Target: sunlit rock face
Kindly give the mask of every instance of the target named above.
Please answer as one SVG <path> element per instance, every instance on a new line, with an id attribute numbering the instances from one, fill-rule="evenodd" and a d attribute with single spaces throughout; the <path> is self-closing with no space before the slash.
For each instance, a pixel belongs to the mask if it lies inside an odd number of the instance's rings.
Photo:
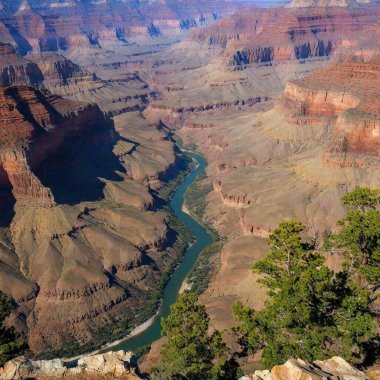
<path id="1" fill-rule="evenodd" d="M 312 74 L 301 80 L 289 82 L 285 89 L 283 103 L 286 107 L 293 114 L 291 118 L 292 122 L 299 125 L 305 124 L 324 125 L 329 124 L 335 127 L 328 150 L 325 155 L 325 159 L 329 164 L 344 165 L 354 165 L 356 158 L 359 166 L 363 157 L 368 156 L 380 157 L 380 99 L 378 95 L 378 89 L 380 85 L 380 67 L 378 62 L 345 62 L 343 63 L 336 63 Z"/>
<path id="2" fill-rule="evenodd" d="M 309 379 L 316 380 L 330 378 L 332 379 L 355 380 L 377 379 L 379 375 L 379 371 L 369 371 L 367 374 L 353 367 L 343 359 L 339 357 L 334 357 L 324 361 L 317 361 L 313 363 L 308 362 L 301 359 L 290 359 L 283 365 L 274 366 L 271 370 L 257 371 L 252 375 L 245 376 L 239 380 L 297 380 Z"/>
<path id="3" fill-rule="evenodd" d="M 223 48 L 222 62 L 235 67 L 243 67 L 250 64 L 270 64 L 286 62 L 292 60 L 303 61 L 309 59 L 321 59 L 331 56 L 340 47 L 355 46 L 364 39 L 370 40 L 373 35 L 367 33 L 379 33 L 378 27 L 379 7 L 375 5 L 362 7 L 320 7 L 292 8 L 258 9 L 251 9 L 238 12 L 230 18 L 216 22 L 211 27 L 192 31 L 191 40 L 210 46 L 218 46 Z"/>
<path id="4" fill-rule="evenodd" d="M 209 25 L 213 21 L 221 17 L 232 13 L 237 9 L 237 5 L 230 1 L 216 1 L 194 0 L 177 3 L 161 1 L 82 1 L 74 0 L 56 1 L 26 0 L 13 2 L 2 0 L 0 4 L 0 40 L 13 43 L 19 54 L 23 56 L 33 51 L 66 51 L 79 42 L 88 46 L 114 47 L 119 45 L 128 44 L 129 40 L 137 37 L 148 38 L 159 38 L 165 36 L 174 36 L 193 28 Z"/>
<path id="5" fill-rule="evenodd" d="M 136 359 L 131 352 L 117 351 L 103 354 L 93 355 L 85 355 L 77 361 L 77 365 L 67 368 L 62 359 L 46 360 L 30 360 L 24 357 L 17 358 L 6 363 L 3 368 L 0 368 L 0 377 L 4 380 L 20 380 L 26 377 L 40 380 L 49 379 L 60 379 L 64 378 L 73 379 L 84 379 L 101 380 L 110 378 L 114 379 L 135 380 L 141 379 Z"/>

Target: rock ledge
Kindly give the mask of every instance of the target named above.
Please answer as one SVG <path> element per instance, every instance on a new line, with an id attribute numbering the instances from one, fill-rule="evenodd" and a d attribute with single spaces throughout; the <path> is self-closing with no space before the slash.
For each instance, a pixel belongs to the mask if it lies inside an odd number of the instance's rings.
<path id="1" fill-rule="evenodd" d="M 267 370 L 257 371 L 252 375 L 244 376 L 239 380 L 318 380 L 322 379 L 337 380 L 358 380 L 377 379 L 380 374 L 379 371 L 369 371 L 368 375 L 360 371 L 352 366 L 343 359 L 339 357 L 334 357 L 325 361 L 317 361 L 313 363 L 307 362 L 300 359 L 290 359 L 283 365 L 273 367 L 271 371 Z"/>
<path id="2" fill-rule="evenodd" d="M 17 358 L 6 363 L 3 368 L 0 368 L 0 380 L 15 380 L 29 378 L 41 379 L 50 378 L 99 378 L 111 376 L 113 379 L 121 377 L 124 379 L 140 379 L 137 375 L 138 371 L 137 362 L 131 352 L 119 351 L 117 352 L 110 352 L 102 354 L 82 356 L 73 367 L 67 367 L 62 359 L 32 361 L 24 357 Z"/>

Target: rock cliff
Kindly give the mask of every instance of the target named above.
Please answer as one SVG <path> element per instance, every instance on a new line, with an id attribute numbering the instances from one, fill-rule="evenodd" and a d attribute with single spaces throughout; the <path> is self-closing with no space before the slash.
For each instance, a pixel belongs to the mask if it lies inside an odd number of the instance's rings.
<path id="1" fill-rule="evenodd" d="M 134 322 L 134 316 L 146 310 L 145 297 L 156 290 L 163 272 L 167 270 L 177 253 L 171 249 L 173 238 L 164 213 L 149 211 L 154 202 L 150 188 L 159 187 L 161 177 L 172 171 L 176 158 L 173 147 L 164 130 L 160 131 L 154 126 L 144 126 L 144 136 L 135 135 L 133 124 L 114 123 L 100 111 L 98 106 L 79 103 L 26 86 L 0 87 L 0 192 L 1 228 L 8 231 L 8 240 L 1 243 L 0 288 L 16 302 L 16 307 L 8 322 L 26 334 L 31 351 L 37 352 L 54 351 L 69 343 L 83 344 L 96 340 L 98 345 L 104 341 L 97 338 L 100 326 L 112 323 L 116 333 L 115 320 Z M 119 336 L 125 332 L 119 329 Z"/>
<path id="2" fill-rule="evenodd" d="M 79 359 L 76 364 L 67 367 L 62 359 L 33 361 L 23 357 L 17 358 L 6 363 L 3 368 L 0 368 L 0 378 L 3 380 L 19 380 L 27 378 L 31 378 L 39 380 L 48 379 L 107 379 L 107 378 L 132 380 L 139 379 L 137 362 L 132 353 L 127 353 L 122 351 L 103 354 L 91 355 L 86 355 Z"/>
<path id="3" fill-rule="evenodd" d="M 0 86 L 8 86 L 22 83 L 37 86 L 41 84 L 44 78 L 38 66 L 33 62 L 31 62 L 22 58 L 17 55 L 12 45 L 0 42 Z"/>
<path id="4" fill-rule="evenodd" d="M 342 46 L 355 45 L 362 39 L 370 37 L 365 33 L 378 33 L 377 24 L 379 10 L 376 5 L 368 5 L 364 7 L 316 7 L 298 8 L 250 9 L 238 11 L 231 17 L 217 22 L 208 28 L 192 31 L 190 38 L 204 45 L 222 48 L 218 60 L 235 67 L 243 67 L 253 64 L 279 64 L 294 60 L 303 61 L 309 59 L 322 60 L 332 55 L 334 51 Z"/>
<path id="5" fill-rule="evenodd" d="M 375 370 L 371 371 L 367 374 L 353 367 L 343 359 L 339 357 L 334 357 L 328 360 L 311 363 L 298 359 L 289 359 L 284 365 L 274 366 L 271 370 L 257 371 L 252 375 L 243 377 L 239 380 L 301 380 L 305 379 L 311 380 L 326 379 L 339 380 L 337 379 L 348 380 L 367 380 L 371 379 L 376 380 L 380 372 Z"/>
<path id="6" fill-rule="evenodd" d="M 371 156 L 380 157 L 380 100 L 378 94 L 378 88 L 380 84 L 380 70 L 379 63 L 375 61 L 366 63 L 356 62 L 348 62 L 331 65 L 312 74 L 301 80 L 289 82 L 285 89 L 283 101 L 284 110 L 290 110 L 289 121 L 297 125 L 330 125 L 333 129 L 330 143 L 324 158 L 329 164 L 348 165 L 355 165 L 355 156 L 357 165 L 364 165 L 363 156 Z"/>
<path id="7" fill-rule="evenodd" d="M 19 54 L 24 56 L 32 51 L 50 51 L 59 52 L 66 51 L 74 46 L 79 40 L 84 48 L 97 48 L 114 49 L 124 45 L 128 45 L 131 39 L 141 37 L 149 39 L 167 37 L 178 35 L 188 29 L 209 24 L 223 15 L 232 14 L 237 8 L 237 2 L 227 1 L 217 1 L 195 0 L 181 2 L 180 6 L 170 1 L 154 1 L 150 2 L 128 1 L 52 1 L 30 0 L 11 2 L 3 0 L 0 4 L 0 40 L 10 42 L 16 47 Z"/>

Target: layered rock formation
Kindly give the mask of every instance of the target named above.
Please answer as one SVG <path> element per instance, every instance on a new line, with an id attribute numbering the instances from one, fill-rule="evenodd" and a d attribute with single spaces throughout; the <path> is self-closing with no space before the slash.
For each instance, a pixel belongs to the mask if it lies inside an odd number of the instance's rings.
<path id="1" fill-rule="evenodd" d="M 95 339 L 99 327 L 116 320 L 133 321 L 134 316 L 146 308 L 143 301 L 147 293 L 156 290 L 163 271 L 167 269 L 176 254 L 168 245 L 173 242 L 164 213 L 148 211 L 155 203 L 149 188 L 159 188 L 161 176 L 172 170 L 176 159 L 173 147 L 164 130 L 159 131 L 155 126 L 140 125 L 144 130 L 143 137 L 133 132 L 134 127 L 128 120 L 116 121 L 117 132 L 113 122 L 104 115 L 97 106 L 73 102 L 26 86 L 0 88 L 0 172 L 1 208 L 5 210 L 1 226 L 8 231 L 8 240 L 1 241 L 0 288 L 16 302 L 17 307 L 8 321 L 27 335 L 30 348 L 35 352 L 55 350 L 74 340 L 82 344 Z"/>
<path id="2" fill-rule="evenodd" d="M 241 67 L 252 64 L 266 64 L 286 62 L 292 60 L 304 61 L 311 58 L 318 59 L 323 59 L 332 55 L 336 49 L 342 46 L 355 46 L 363 39 L 371 39 L 375 41 L 378 34 L 378 6 L 367 5 L 366 7 L 322 7 L 290 8 L 260 9 L 250 9 L 239 11 L 230 18 L 216 22 L 209 28 L 193 31 L 191 35 L 192 40 L 211 46 L 220 46 L 223 50 L 220 60 L 230 65 Z"/>
<path id="3" fill-rule="evenodd" d="M 0 368 L 0 378 L 4 380 L 16 380 L 30 378 L 41 380 L 46 379 L 59 379 L 63 378 L 72 379 L 108 379 L 106 378 L 131 380 L 140 379 L 138 372 L 137 362 L 132 353 L 127 353 L 122 351 L 93 355 L 87 355 L 78 360 L 76 366 L 71 365 L 69 369 L 61 359 L 33 361 L 22 357 L 12 360 L 6 363 L 3 368 Z"/>
<path id="4" fill-rule="evenodd" d="M 40 69 L 35 63 L 23 59 L 17 55 L 12 45 L 0 42 L 0 86 L 8 86 L 22 83 L 37 86 L 41 84 L 44 78 Z"/>
<path id="5" fill-rule="evenodd" d="M 339 357 L 334 357 L 325 361 L 317 361 L 313 363 L 306 362 L 300 359 L 289 359 L 284 365 L 274 366 L 271 370 L 257 371 L 251 376 L 245 376 L 239 380 L 295 380 L 308 379 L 312 380 L 323 379 L 362 380 L 366 380 L 371 379 L 376 380 L 379 375 L 379 371 L 369 371 L 367 376 L 367 374 L 353 367 L 343 359 Z"/>
<path id="6" fill-rule="evenodd" d="M 186 1 L 176 4 L 169 1 L 151 1 L 147 2 L 131 1 L 56 1 L 27 0 L 15 2 L 1 1 L 0 6 L 0 40 L 13 43 L 22 56 L 32 51 L 66 51 L 80 42 L 83 48 L 97 48 L 102 47 L 106 49 L 115 48 L 128 44 L 131 39 L 142 37 L 147 38 L 160 38 L 164 36 L 174 36 L 189 28 L 206 25 L 223 15 L 232 13 L 238 7 L 232 1 L 212 1 L 198 0 Z"/>
<path id="7" fill-rule="evenodd" d="M 289 82 L 286 87 L 283 101 L 284 105 L 283 109 L 290 111 L 289 122 L 298 125 L 329 125 L 335 127 L 328 150 L 325 155 L 325 159 L 328 163 L 340 165 L 365 165 L 364 156 L 380 157 L 380 100 L 378 90 L 380 83 L 380 67 L 378 61 L 365 63 L 357 62 L 350 62 L 338 63 L 317 71 L 301 80 Z"/>
<path id="8" fill-rule="evenodd" d="M 110 121 L 105 119 L 97 106 L 89 107 L 64 100 L 56 96 L 50 96 L 46 97 L 39 91 L 29 87 L 8 87 L 0 89 L 1 120 L 0 125 L 1 156 L 0 160 L 3 173 L 3 178 L 7 177 L 12 187 L 13 194 L 17 200 L 29 202 L 41 202 L 45 205 L 54 205 L 54 200 L 51 191 L 43 186 L 33 171 L 41 170 L 40 166 L 55 152 L 59 151 L 63 143 L 71 136 L 86 134 L 93 134 L 95 137 L 98 131 L 107 140 L 112 141 L 112 125 Z M 86 119 L 86 124 L 82 122 Z"/>

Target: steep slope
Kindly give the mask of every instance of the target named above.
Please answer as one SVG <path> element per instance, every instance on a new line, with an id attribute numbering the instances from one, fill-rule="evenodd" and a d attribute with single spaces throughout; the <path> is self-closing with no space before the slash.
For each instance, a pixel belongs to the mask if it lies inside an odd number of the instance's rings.
<path id="1" fill-rule="evenodd" d="M 329 66 L 312 74 L 301 80 L 288 82 L 284 95 L 284 109 L 289 109 L 293 116 L 290 120 L 296 124 L 318 125 L 329 124 L 335 126 L 332 139 L 325 158 L 331 165 L 335 162 L 339 165 L 365 165 L 361 160 L 363 156 L 374 156 L 380 159 L 380 99 L 379 95 L 380 77 L 380 69 L 379 62 L 360 63 L 352 62 L 346 62 Z M 355 157 L 359 157 L 359 161 L 355 161 Z"/>
<path id="2" fill-rule="evenodd" d="M 163 272 L 167 270 L 177 253 L 170 248 L 173 239 L 164 213 L 147 211 L 154 204 L 149 188 L 158 187 L 160 175 L 171 170 L 176 158 L 171 142 L 167 140 L 165 132 L 146 125 L 144 140 L 134 133 L 134 126 L 125 119 L 115 124 L 120 133 L 116 132 L 112 121 L 104 116 L 98 107 L 72 102 L 25 86 L 1 88 L 0 99 L 0 174 L 1 206 L 11 215 L 2 225 L 9 237 L 1 246 L 2 257 L 0 266 L 1 290 L 13 298 L 17 305 L 9 322 L 26 333 L 30 348 L 35 352 L 55 351 L 66 344 L 94 342 L 100 344 L 99 328 L 113 322 L 107 333 L 108 338 L 111 331 L 123 333 L 125 328 L 119 331 L 116 322 L 133 324 L 135 315 L 153 312 L 149 308 L 155 305 L 154 296 Z M 147 149 L 150 161 L 153 153 L 158 163 L 151 169 L 143 155 Z M 141 163 L 139 174 L 130 169 L 130 163 L 137 161 Z M 151 304 L 144 303 L 151 293 Z"/>
<path id="3" fill-rule="evenodd" d="M 297 60 L 301 61 L 312 58 L 316 59 L 330 56 L 339 46 L 354 46 L 365 39 L 377 42 L 379 9 L 375 4 L 362 7 L 317 7 L 295 8 L 253 9 L 239 11 L 230 18 L 216 22 L 209 28 L 192 31 L 191 38 L 195 41 L 212 46 L 218 46 L 223 47 L 222 62 L 235 66 L 243 66 L 256 63 L 263 64 L 268 64 L 286 62 L 290 60 Z"/>
<path id="4" fill-rule="evenodd" d="M 44 78 L 42 72 L 36 64 L 22 58 L 17 55 L 12 45 L 3 43 L 0 42 L 0 86 L 8 86 L 16 84 L 28 84 L 36 86 L 40 85 L 43 81 Z"/>
<path id="5" fill-rule="evenodd" d="M 16 46 L 20 54 L 24 55 L 31 51 L 65 51 L 80 42 L 83 48 L 100 47 L 108 49 L 128 45 L 129 39 L 138 37 L 151 38 L 166 36 L 173 37 L 190 28 L 208 24 L 222 15 L 231 14 L 237 7 L 235 3 L 230 1 L 214 1 L 196 0 L 179 2 L 165 1 L 157 1 L 141 2 L 137 1 L 119 2 L 111 0 L 99 2 L 95 1 L 54 1 L 27 0 L 15 2 L 2 1 L 0 11 L 0 40 L 11 42 Z"/>

